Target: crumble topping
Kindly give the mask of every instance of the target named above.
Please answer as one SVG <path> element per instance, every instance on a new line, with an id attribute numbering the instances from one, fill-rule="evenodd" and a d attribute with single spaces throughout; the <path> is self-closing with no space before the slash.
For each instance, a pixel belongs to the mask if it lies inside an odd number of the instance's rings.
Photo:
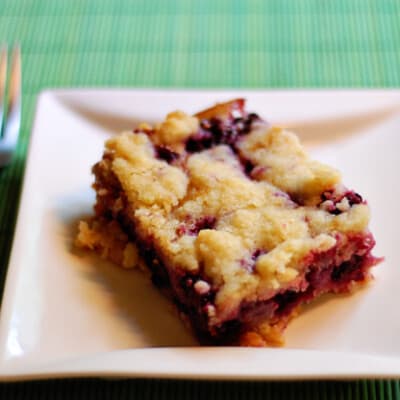
<path id="1" fill-rule="evenodd" d="M 317 203 L 321 193 L 333 187 L 340 182 L 341 177 L 338 171 L 317 161 L 311 160 L 301 145 L 297 136 L 292 133 L 278 127 L 266 128 L 262 125 L 249 134 L 237 144 L 240 154 L 256 166 L 250 173 L 252 178 L 258 180 L 264 180 L 273 184 L 302 203 L 308 205 L 313 205 Z"/>
<path id="2" fill-rule="evenodd" d="M 191 135 L 198 130 L 199 122 L 197 118 L 188 115 L 181 111 L 176 111 L 168 114 L 165 121 L 156 127 L 156 131 L 154 135 L 154 142 L 161 144 L 168 145 L 172 145 L 181 143 L 185 140 Z"/>
<path id="3" fill-rule="evenodd" d="M 113 159 L 112 164 L 112 170 L 118 178 L 131 205 L 135 208 L 143 206 L 153 207 L 158 206 L 164 208 L 167 212 L 185 195 L 187 187 L 188 179 L 185 173 L 178 168 L 170 165 L 164 161 L 160 161 L 154 157 L 154 149 L 148 137 L 144 134 L 140 133 L 136 134 L 129 133 L 125 133 L 118 137 L 107 141 L 107 148 L 111 151 L 110 155 Z"/>

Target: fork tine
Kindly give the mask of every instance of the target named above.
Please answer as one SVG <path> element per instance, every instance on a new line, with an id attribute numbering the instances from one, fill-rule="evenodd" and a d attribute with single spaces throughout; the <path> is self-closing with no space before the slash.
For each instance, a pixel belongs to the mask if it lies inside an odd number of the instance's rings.
<path id="1" fill-rule="evenodd" d="M 2 135 L 3 122 L 4 114 L 4 100 L 6 88 L 7 63 L 7 47 L 4 43 L 1 47 L 0 52 L 0 138 Z"/>
<path id="2" fill-rule="evenodd" d="M 13 113 L 20 109 L 21 89 L 21 57 L 20 46 L 16 45 L 13 50 L 11 70 L 9 86 L 9 94 L 8 117 Z"/>
<path id="3" fill-rule="evenodd" d="M 19 45 L 14 47 L 12 56 L 11 69 L 8 89 L 8 101 L 7 114 L 4 120 L 3 135 L 0 139 L 0 167 L 4 166 L 10 162 L 18 141 L 21 119 L 21 59 L 20 48 Z"/>

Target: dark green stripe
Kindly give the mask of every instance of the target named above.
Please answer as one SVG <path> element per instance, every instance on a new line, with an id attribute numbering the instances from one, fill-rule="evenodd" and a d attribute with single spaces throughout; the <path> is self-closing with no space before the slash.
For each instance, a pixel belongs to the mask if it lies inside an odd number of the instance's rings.
<path id="1" fill-rule="evenodd" d="M 381 391 L 376 389 L 382 386 L 383 382 L 379 381 L 345 382 L 291 382 L 287 383 L 279 382 L 212 382 L 190 381 L 154 380 L 119 380 L 111 381 L 95 379 L 66 379 L 60 380 L 7 384 L 0 385 L 0 398 L 5 399 L 54 399 L 107 399 L 111 398 L 126 399 L 138 398 L 146 400 L 181 399 L 201 400 L 199 399 L 217 400 L 226 398 L 230 400 L 267 399 L 298 400 L 318 400 L 327 397 L 338 400 L 347 399 L 391 399 L 396 398 L 394 394 L 396 383 L 389 381 L 385 382 L 385 389 Z"/>

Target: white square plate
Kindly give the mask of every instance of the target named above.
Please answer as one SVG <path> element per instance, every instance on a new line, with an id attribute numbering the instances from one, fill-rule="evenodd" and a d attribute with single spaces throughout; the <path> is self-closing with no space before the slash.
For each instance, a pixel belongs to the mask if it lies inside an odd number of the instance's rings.
<path id="1" fill-rule="evenodd" d="M 381 90 L 256 91 L 130 90 L 60 90 L 43 92 L 39 98 L 28 159 L 17 225 L 1 311 L 0 332 L 0 380 L 62 376 L 131 376 L 239 379 L 290 379 L 313 378 L 400 377 L 400 319 L 397 312 L 400 302 L 400 253 L 396 250 L 400 224 L 398 175 L 400 168 L 400 92 Z M 375 254 L 387 258 L 373 271 L 376 278 L 372 285 L 350 296 L 331 297 L 307 308 L 298 318 L 292 321 L 286 333 L 287 342 L 285 348 L 199 348 L 171 309 L 169 304 L 140 272 L 123 270 L 101 260 L 97 256 L 75 251 L 72 245 L 77 220 L 90 213 L 94 198 L 90 168 L 101 156 L 104 140 L 113 133 L 133 126 L 140 121 L 158 121 L 171 110 L 182 109 L 191 113 L 220 101 L 238 96 L 248 98 L 248 109 L 259 113 L 271 122 L 293 127 L 318 158 L 341 169 L 347 185 L 364 194 L 372 208 L 372 228 L 377 240 Z"/>

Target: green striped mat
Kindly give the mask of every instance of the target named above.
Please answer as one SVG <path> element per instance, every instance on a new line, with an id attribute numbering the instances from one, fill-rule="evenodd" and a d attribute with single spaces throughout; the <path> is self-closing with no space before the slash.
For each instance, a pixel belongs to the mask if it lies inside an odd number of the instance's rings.
<path id="1" fill-rule="evenodd" d="M 393 0 L 131 0 L 0 0 L 0 41 L 21 42 L 23 55 L 23 117 L 20 142 L 13 164 L 0 172 L 0 285 L 4 280 L 13 231 L 24 164 L 37 94 L 45 87 L 106 86 L 153 87 L 291 87 L 397 87 L 400 83 L 400 1 Z M 314 399 L 373 399 L 377 398 L 400 399 L 399 382 L 382 381 L 282 383 L 234 383 L 144 380 L 110 381 L 81 379 L 5 384 L 0 385 L 0 399 L 81 398 L 127 398 L 162 399 L 166 398 L 253 399 L 269 398 Z"/>
<path id="2" fill-rule="evenodd" d="M 98 399 L 128 399 L 161 400 L 167 399 L 176 400 L 183 399 L 198 400 L 202 399 L 213 400 L 227 399 L 232 400 L 269 400 L 273 399 L 286 400 L 320 400 L 333 399 L 338 400 L 351 399 L 355 400 L 360 399 L 376 400 L 381 399 L 395 399 L 400 398 L 400 386 L 398 382 L 377 381 L 339 382 L 294 382 L 290 383 L 280 382 L 267 383 L 263 382 L 215 382 L 156 380 L 119 380 L 107 381 L 96 379 L 57 380 L 42 382 L 30 382 L 14 384 L 8 384 L 0 386 L 0 399 L 11 399 L 15 400 L 26 399 L 34 400 L 39 399 L 83 399 L 87 400 Z"/>

